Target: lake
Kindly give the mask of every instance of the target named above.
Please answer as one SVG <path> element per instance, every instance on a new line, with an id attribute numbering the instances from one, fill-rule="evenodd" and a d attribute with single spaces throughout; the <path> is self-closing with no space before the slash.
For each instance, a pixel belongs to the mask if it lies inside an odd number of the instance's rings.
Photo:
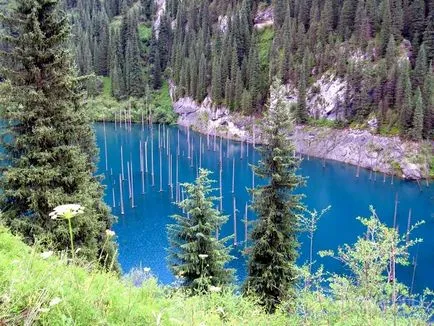
<path id="1" fill-rule="evenodd" d="M 220 233 L 223 237 L 234 233 L 234 202 L 236 207 L 236 236 L 238 244 L 232 252 L 236 259 L 230 263 L 230 267 L 236 268 L 238 281 L 242 281 L 246 274 L 246 258 L 241 253 L 245 239 L 244 217 L 246 204 L 251 200 L 246 189 L 262 181 L 253 179 L 250 164 L 257 162 L 260 156 L 253 146 L 199 134 L 177 126 L 150 126 L 132 125 L 130 131 L 110 123 L 105 124 L 97 123 L 95 127 L 100 155 L 98 166 L 99 173 L 105 175 L 104 183 L 106 187 L 105 200 L 119 220 L 113 228 L 118 236 L 120 265 L 125 273 L 135 267 L 149 267 L 161 283 L 167 284 L 174 281 L 166 263 L 167 245 L 166 225 L 174 222 L 170 216 L 179 211 L 174 203 L 177 198 L 182 198 L 183 192 L 176 187 L 177 174 L 179 183 L 191 182 L 195 179 L 199 166 L 213 171 L 212 178 L 216 180 L 215 187 L 219 189 L 220 165 L 221 160 L 222 209 L 229 218 Z M 298 190 L 306 195 L 305 202 L 310 209 L 320 210 L 331 204 L 331 210 L 320 220 L 314 240 L 314 251 L 330 249 L 336 250 L 339 245 L 354 243 L 358 236 L 363 234 L 364 229 L 356 216 L 370 216 L 369 205 L 374 206 L 380 219 L 389 226 L 393 225 L 395 198 L 398 197 L 397 224 L 401 232 L 406 232 L 409 209 L 412 209 L 412 223 L 421 220 L 427 222 L 413 233 L 412 237 L 421 237 L 425 241 L 411 250 L 410 262 L 417 261 L 413 287 L 414 292 L 420 292 L 427 287 L 434 289 L 434 205 L 434 184 L 429 186 L 399 179 L 386 176 L 385 182 L 381 173 L 375 176 L 367 170 L 360 170 L 360 176 L 356 178 L 356 167 L 339 162 L 327 161 L 324 168 L 322 160 L 304 158 L 299 173 L 307 177 L 307 186 Z M 316 267 L 322 264 L 328 272 L 345 272 L 342 266 L 331 258 L 321 258 L 315 254 Z M 410 266 L 397 268 L 397 279 L 411 286 L 414 268 Z M 305 233 L 298 238 L 301 243 L 300 264 L 308 260 L 309 242 Z M 122 174 L 121 153 L 123 158 L 123 174 L 125 179 L 119 188 L 119 178 Z M 128 186 L 128 172 L 131 163 L 132 187 Z M 122 188 L 124 211 L 122 215 L 120 193 Z M 248 220 L 254 219 L 254 213 L 248 210 Z M 154 177 L 152 177 L 152 162 L 154 167 Z M 200 146 L 203 153 L 199 153 Z"/>

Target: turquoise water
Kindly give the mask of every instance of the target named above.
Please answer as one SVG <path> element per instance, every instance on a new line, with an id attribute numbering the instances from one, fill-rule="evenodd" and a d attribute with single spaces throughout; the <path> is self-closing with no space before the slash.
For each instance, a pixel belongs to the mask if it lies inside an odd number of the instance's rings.
<path id="1" fill-rule="evenodd" d="M 171 283 L 174 279 L 167 267 L 166 258 L 167 239 L 166 225 L 174 221 L 169 217 L 179 210 L 173 203 L 176 198 L 176 157 L 179 150 L 178 171 L 179 182 L 190 182 L 194 180 L 199 165 L 214 172 L 212 176 L 217 181 L 214 187 L 219 188 L 219 163 L 222 159 L 222 179 L 223 211 L 230 218 L 221 231 L 222 237 L 234 233 L 233 208 L 235 197 L 238 245 L 233 252 L 237 259 L 229 265 L 236 268 L 238 280 L 242 280 L 246 273 L 245 257 L 239 251 L 244 248 L 245 231 L 243 222 L 246 204 L 250 199 L 247 189 L 252 186 L 252 173 L 249 164 L 256 162 L 259 157 L 253 146 L 225 140 L 210 137 L 208 142 L 207 137 L 176 126 L 161 127 L 154 125 L 152 134 L 149 126 L 132 125 L 130 132 L 113 124 L 95 124 L 97 139 L 100 150 L 99 172 L 105 175 L 106 194 L 105 199 L 108 205 L 113 206 L 113 193 L 116 205 L 112 209 L 118 220 L 114 228 L 118 237 L 121 265 L 125 273 L 135 267 L 150 267 L 161 283 Z M 382 221 L 392 226 L 396 193 L 399 198 L 397 224 L 402 233 L 406 230 L 408 211 L 412 209 L 412 221 L 425 220 L 425 224 L 415 231 L 413 237 L 423 237 L 425 241 L 411 251 L 412 261 L 418 257 L 413 289 L 420 293 L 425 287 L 434 288 L 434 184 L 429 187 L 412 182 L 394 179 L 392 184 L 389 175 L 383 183 L 383 175 L 377 174 L 375 182 L 369 171 L 361 170 L 360 177 L 356 178 L 356 167 L 337 162 L 327 161 L 324 169 L 322 160 L 305 158 L 299 173 L 308 177 L 307 186 L 299 190 L 306 194 L 305 202 L 310 208 L 319 210 L 331 204 L 331 209 L 319 223 L 314 240 L 314 251 L 336 249 L 340 245 L 354 242 L 364 231 L 362 225 L 356 220 L 356 216 L 369 216 L 369 205 L 373 205 Z M 345 272 L 342 266 L 330 258 L 321 258 L 316 254 L 316 265 L 323 264 L 328 272 Z M 397 278 L 410 286 L 413 274 L 413 266 L 397 268 Z M 301 246 L 300 264 L 308 259 L 309 246 L 306 234 L 300 234 Z M 134 198 L 134 209 L 129 198 L 127 165 L 132 162 Z M 125 179 L 122 183 L 124 214 L 121 214 L 119 176 L 122 172 L 120 150 L 122 144 Z M 151 149 L 151 139 L 154 143 L 154 186 L 152 186 Z M 172 161 L 171 177 L 173 186 L 169 186 L 169 156 Z M 232 195 L 232 179 L 233 163 L 235 168 L 234 191 Z M 160 191 L 160 154 L 161 158 L 162 191 Z M 254 219 L 254 213 L 248 210 L 248 219 Z M 140 145 L 142 141 L 143 155 L 140 161 Z M 145 142 L 147 142 L 147 163 L 145 159 Z M 199 155 L 199 145 L 202 144 L 203 154 Z M 169 138 L 163 137 L 163 129 Z M 159 151 L 159 139 L 163 147 Z M 143 184 L 141 166 L 143 166 Z M 257 185 L 259 180 L 253 180 Z"/>

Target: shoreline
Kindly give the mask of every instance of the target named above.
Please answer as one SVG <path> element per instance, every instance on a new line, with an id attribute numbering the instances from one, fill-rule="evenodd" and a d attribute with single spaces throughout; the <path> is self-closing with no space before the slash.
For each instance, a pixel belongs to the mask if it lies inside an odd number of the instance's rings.
<path id="1" fill-rule="evenodd" d="M 388 175 L 393 175 L 405 180 L 422 181 L 433 180 L 433 177 L 426 178 L 422 176 L 418 178 L 404 175 L 398 171 L 390 169 L 390 159 L 387 161 L 387 155 L 392 153 L 393 145 L 398 146 L 402 146 L 402 141 L 397 137 L 389 137 L 374 135 L 366 131 L 347 129 L 340 130 L 323 127 L 302 126 L 298 125 L 289 137 L 294 143 L 297 153 L 309 158 L 312 157 L 323 161 L 328 160 L 339 162 L 366 169 L 376 173 L 380 173 Z M 237 142 L 247 142 L 251 144 L 262 144 L 259 137 L 255 136 L 255 141 L 253 141 L 252 133 L 240 128 L 237 134 L 230 133 L 227 129 L 217 129 L 211 130 L 200 125 L 191 123 L 187 124 L 184 118 L 180 113 L 177 123 L 173 124 L 182 127 L 187 127 L 194 131 L 205 135 L 210 134 Z M 375 137 L 381 140 L 389 140 L 391 148 L 387 150 L 378 151 L 372 150 L 370 155 L 361 157 L 363 153 L 362 149 L 370 146 L 367 144 L 360 144 L 364 137 Z M 337 147 L 346 147 L 349 137 L 359 138 L 358 144 L 354 145 L 356 141 L 350 139 L 350 143 L 353 142 L 353 148 L 347 148 L 346 160 L 341 156 L 336 159 L 336 153 L 342 153 L 341 148 Z M 96 123 L 115 123 L 114 119 L 93 120 Z M 343 145 L 338 143 L 343 136 L 347 141 Z M 357 156 L 352 155 L 352 149 L 358 149 Z M 413 163 L 407 163 L 417 171 L 418 167 Z M 131 123 L 140 125 L 142 121 L 132 120 Z M 244 117 L 249 120 L 257 122 L 258 121 L 250 117 Z M 358 160 L 354 163 L 354 157 Z M 418 143 L 410 142 L 414 145 Z M 375 145 L 371 148 L 375 149 Z M 413 146 L 412 150 L 416 150 Z"/>

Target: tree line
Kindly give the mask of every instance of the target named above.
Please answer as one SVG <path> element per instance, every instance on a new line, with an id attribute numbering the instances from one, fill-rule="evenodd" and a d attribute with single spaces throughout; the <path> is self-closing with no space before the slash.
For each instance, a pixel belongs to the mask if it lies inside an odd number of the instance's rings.
<path id="1" fill-rule="evenodd" d="M 64 5 L 71 13 L 73 31 L 72 46 L 81 75 L 93 73 L 110 79 L 110 93 L 116 98 L 143 97 L 147 85 L 158 90 L 166 79 L 172 79 L 176 86 L 175 98 L 189 96 L 199 102 L 210 96 L 214 103 L 248 115 L 262 113 L 269 95 L 269 87 L 276 76 L 296 90 L 298 102 L 293 107 L 298 123 L 308 123 L 310 119 L 308 100 L 319 88 L 313 84 L 326 73 L 341 79 L 346 85 L 344 98 L 335 101 L 336 120 L 339 126 L 362 124 L 374 116 L 378 119 L 378 131 L 395 134 L 416 140 L 433 138 L 434 126 L 434 74 L 433 70 L 434 48 L 434 6 L 432 0 L 341 0 L 337 1 L 291 0 L 260 1 L 256 0 L 210 1 L 182 1 L 168 0 L 164 11 L 160 11 L 158 28 L 154 28 L 158 6 L 152 0 L 117 0 L 103 1 L 65 0 Z M 256 14 L 273 5 L 273 26 L 262 29 L 255 28 Z M 93 95 L 101 92 L 101 82 L 89 82 L 87 88 Z"/>

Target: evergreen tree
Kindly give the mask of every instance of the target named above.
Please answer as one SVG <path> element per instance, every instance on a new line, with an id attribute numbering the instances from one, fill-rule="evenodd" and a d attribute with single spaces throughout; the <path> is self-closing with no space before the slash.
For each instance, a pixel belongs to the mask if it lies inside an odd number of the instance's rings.
<path id="1" fill-rule="evenodd" d="M 162 71 L 159 51 L 157 50 L 155 53 L 154 62 L 151 68 L 152 82 L 152 88 L 157 89 L 161 88 L 162 84 Z"/>
<path id="2" fill-rule="evenodd" d="M 429 139 L 434 139 L 434 71 L 431 63 L 429 68 L 429 72 L 425 78 L 423 90 L 423 95 L 424 103 L 423 101 L 424 113 L 424 117 L 423 134 L 424 138 Z"/>
<path id="3" fill-rule="evenodd" d="M 207 94 L 207 65 L 205 56 L 202 52 L 200 59 L 199 65 L 197 93 L 197 98 L 199 102 L 202 102 L 205 98 Z"/>
<path id="4" fill-rule="evenodd" d="M 218 55 L 215 55 L 213 60 L 212 73 L 212 83 L 211 87 L 212 97 L 216 104 L 220 104 L 221 103 L 222 95 L 222 86 L 221 63 L 221 59 L 220 61 Z"/>
<path id="5" fill-rule="evenodd" d="M 307 71 L 307 65 L 306 60 L 307 62 L 306 54 L 303 59 L 303 64 L 302 64 L 300 73 L 298 89 L 298 100 L 297 105 L 296 118 L 299 123 L 306 123 L 308 120 L 308 109 L 306 101 L 306 92 L 307 74 L 306 69 Z"/>
<path id="6" fill-rule="evenodd" d="M 414 88 L 421 87 L 422 87 L 425 77 L 427 73 L 428 67 L 427 54 L 426 56 L 425 44 L 422 44 L 420 48 L 418 53 L 414 70 L 412 76 L 412 83 L 414 87 Z"/>
<path id="7" fill-rule="evenodd" d="M 183 285 L 194 293 L 200 293 L 208 291 L 211 286 L 224 286 L 230 284 L 233 278 L 233 270 L 224 267 L 232 258 L 229 254 L 229 248 L 224 246 L 230 237 L 217 240 L 213 233 L 227 221 L 227 216 L 222 215 L 214 206 L 214 202 L 217 198 L 210 195 L 213 190 L 210 185 L 213 181 L 208 178 L 210 172 L 200 168 L 198 177 L 193 184 L 186 183 L 182 186 L 186 188 L 187 198 L 177 205 L 187 214 L 183 215 L 174 215 L 177 224 L 168 225 L 168 234 L 170 246 L 169 253 L 169 267 L 174 274 L 182 278 Z"/>
<path id="8" fill-rule="evenodd" d="M 383 4 L 382 13 L 382 22 L 380 34 L 380 45 L 381 53 L 384 54 L 386 50 L 392 31 L 392 21 L 390 8 L 390 4 L 389 0 L 384 0 Z"/>
<path id="9" fill-rule="evenodd" d="M 73 237 L 77 247 L 81 248 L 80 256 L 95 261 L 101 256 L 106 257 L 109 262 L 116 260 L 114 242 L 106 238 L 105 231 L 111 227 L 114 218 L 103 201 L 103 188 L 94 174 L 97 151 L 92 127 L 86 116 L 81 96 L 78 91 L 79 85 L 69 52 L 67 51 L 69 31 L 66 14 L 59 9 L 59 2 L 55 0 L 18 0 L 8 16 L 3 19 L 3 24 L 15 32 L 2 36 L 9 44 L 8 50 L 2 54 L 2 71 L 7 80 L 0 88 L 0 98 L 4 99 L 1 117 L 7 124 L 6 136 L 2 137 L 1 146 L 5 151 L 5 160 L 2 164 L 0 206 L 2 210 L 2 220 L 13 232 L 21 234 L 26 242 L 31 243 L 37 242 L 45 247 L 60 251 L 70 247 L 70 237 L 66 225 L 50 218 L 49 213 L 57 206 L 63 204 L 78 203 L 85 208 L 84 214 L 75 218 L 73 225 Z"/>
<path id="10" fill-rule="evenodd" d="M 413 140 L 421 140 L 422 138 L 424 115 L 423 103 L 421 91 L 419 87 L 418 87 L 414 95 L 413 100 L 414 110 L 412 126 L 411 132 L 411 136 Z"/>
<path id="11" fill-rule="evenodd" d="M 409 63 L 405 62 L 400 65 L 399 70 L 400 71 L 399 76 L 397 83 L 396 90 L 396 101 L 399 112 L 400 117 L 400 121 L 401 131 L 403 134 L 409 129 L 411 125 L 412 109 L 412 87 L 410 79 L 410 70 Z"/>
<path id="12" fill-rule="evenodd" d="M 430 14 L 427 19 L 427 25 L 423 35 L 423 41 L 425 45 L 427 56 L 428 61 L 434 60 L 434 9 Z"/>
<path id="13" fill-rule="evenodd" d="M 289 105 L 285 100 L 285 94 L 284 87 L 275 79 L 271 91 L 269 108 L 262 121 L 261 126 L 263 138 L 266 146 L 260 147 L 261 159 L 258 165 L 254 167 L 255 174 L 264 180 L 268 180 L 268 184 L 254 188 L 255 201 L 252 206 L 257 215 L 258 219 L 251 234 L 252 244 L 248 267 L 248 276 L 245 282 L 244 289 L 245 293 L 255 293 L 268 312 L 274 312 L 279 303 L 294 296 L 294 289 L 296 282 L 296 276 L 295 265 L 297 257 L 297 249 L 298 212 L 304 208 L 301 202 L 301 196 L 292 192 L 298 187 L 304 185 L 305 181 L 301 176 L 296 175 L 296 171 L 299 167 L 300 160 L 293 155 L 295 149 L 287 136 L 293 127 L 293 122 L 290 112 Z"/>

